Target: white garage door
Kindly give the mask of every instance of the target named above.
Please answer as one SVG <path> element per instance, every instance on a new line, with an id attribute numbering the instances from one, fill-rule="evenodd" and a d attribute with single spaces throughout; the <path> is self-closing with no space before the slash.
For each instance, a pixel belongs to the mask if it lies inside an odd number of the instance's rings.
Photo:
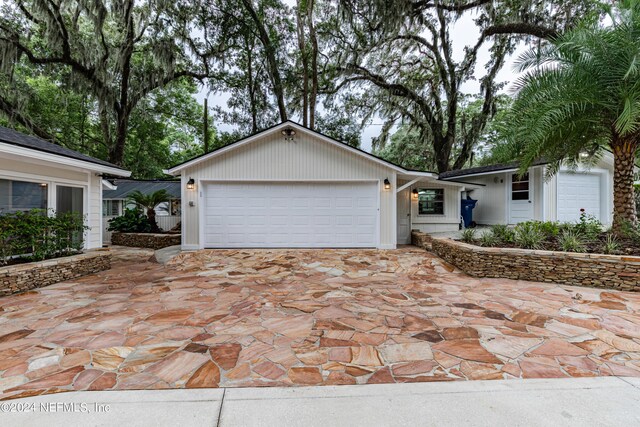
<path id="1" fill-rule="evenodd" d="M 588 215 L 592 215 L 599 219 L 601 207 L 600 198 L 600 179 L 599 175 L 561 172 L 558 176 L 558 221 L 565 222 L 574 222 L 580 219 L 580 209 L 583 207 Z"/>
<path id="2" fill-rule="evenodd" d="M 377 247 L 378 183 L 212 183 L 204 186 L 204 246 L 212 248 L 257 247 Z"/>

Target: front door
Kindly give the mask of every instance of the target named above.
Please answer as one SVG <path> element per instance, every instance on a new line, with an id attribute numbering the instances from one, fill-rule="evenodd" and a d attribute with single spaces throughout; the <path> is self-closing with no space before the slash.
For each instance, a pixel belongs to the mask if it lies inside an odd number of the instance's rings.
<path id="1" fill-rule="evenodd" d="M 397 194 L 397 244 L 411 244 L 411 193 L 410 189 L 406 189 Z"/>
<path id="2" fill-rule="evenodd" d="M 510 215 L 509 224 L 515 224 L 533 219 L 533 186 L 528 173 L 520 177 L 517 173 L 511 174 L 511 185 L 509 190 L 510 198 Z"/>

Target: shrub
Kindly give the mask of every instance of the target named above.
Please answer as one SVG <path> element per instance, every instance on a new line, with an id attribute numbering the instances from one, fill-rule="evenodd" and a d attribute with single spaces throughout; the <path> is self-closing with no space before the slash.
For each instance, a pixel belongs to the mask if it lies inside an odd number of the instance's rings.
<path id="1" fill-rule="evenodd" d="M 533 228 L 537 230 L 545 236 L 545 238 L 551 238 L 556 237 L 560 234 L 561 228 L 561 224 L 557 222 L 545 221 L 546 222 L 540 221 L 530 220 L 519 224 L 525 227 L 529 227 Z"/>
<path id="2" fill-rule="evenodd" d="M 581 209 L 580 219 L 577 224 L 573 227 L 576 232 L 583 235 L 588 239 L 593 239 L 597 237 L 602 231 L 603 227 L 602 223 L 593 215 L 587 215 L 585 210 Z"/>
<path id="3" fill-rule="evenodd" d="M 125 232 L 137 232 L 141 233 L 150 232 L 152 227 L 147 216 L 145 216 L 139 209 L 126 209 L 123 215 L 109 220 L 108 231 Z"/>
<path id="4" fill-rule="evenodd" d="M 500 241 L 492 232 L 488 232 L 483 234 L 480 238 L 480 242 L 481 246 L 486 247 L 490 247 L 495 246 L 500 243 Z"/>
<path id="5" fill-rule="evenodd" d="M 507 243 L 513 243 L 515 238 L 514 230 L 503 224 L 499 224 L 491 226 L 490 232 L 495 238 L 498 242 Z"/>
<path id="6" fill-rule="evenodd" d="M 605 254 L 612 254 L 617 253 L 620 249 L 620 245 L 613 234 L 607 234 L 605 241 L 603 245 L 602 249 Z"/>
<path id="7" fill-rule="evenodd" d="M 635 243 L 640 243 L 640 227 L 639 227 L 628 221 L 624 221 L 622 225 L 621 230 L 622 235 L 627 238 L 632 240 Z"/>
<path id="8" fill-rule="evenodd" d="M 515 243 L 520 247 L 524 249 L 541 249 L 546 236 L 542 229 L 539 222 L 530 221 L 518 224 L 515 228 Z"/>
<path id="9" fill-rule="evenodd" d="M 469 228 L 462 230 L 461 236 L 461 240 L 464 242 L 469 243 L 473 243 L 476 239 L 476 229 Z"/>
<path id="10" fill-rule="evenodd" d="M 568 252 L 580 252 L 578 253 L 586 252 L 586 249 L 583 238 L 576 231 L 566 230 L 558 237 L 558 242 L 561 247 L 563 251 Z"/>
<path id="11" fill-rule="evenodd" d="M 23 259 L 36 261 L 69 255 L 82 251 L 84 240 L 84 231 L 89 228 L 85 226 L 83 216 L 77 213 L 61 213 L 55 214 L 46 210 L 35 209 L 27 212 L 18 212 L 0 215 L 0 264 L 5 264 L 14 259 Z"/>

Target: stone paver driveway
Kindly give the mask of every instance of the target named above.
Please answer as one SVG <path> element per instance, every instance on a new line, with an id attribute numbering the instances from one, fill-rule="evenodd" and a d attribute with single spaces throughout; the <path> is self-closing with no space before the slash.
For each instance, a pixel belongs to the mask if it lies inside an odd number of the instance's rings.
<path id="1" fill-rule="evenodd" d="M 359 250 L 223 250 L 182 254 L 165 266 L 146 261 L 150 253 L 142 251 L 121 252 L 112 270 L 0 300 L 0 398 L 15 397 L 63 390 L 134 389 L 376 383 L 612 375 L 640 376 L 640 294 L 494 279 L 474 279 L 456 271 L 431 254 L 409 247 L 391 251 Z"/>

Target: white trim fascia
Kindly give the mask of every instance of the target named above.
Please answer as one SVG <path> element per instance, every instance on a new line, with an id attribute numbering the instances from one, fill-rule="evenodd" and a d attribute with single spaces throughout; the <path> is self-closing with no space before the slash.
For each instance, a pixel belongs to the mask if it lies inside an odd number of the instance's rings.
<path id="1" fill-rule="evenodd" d="M 420 178 L 417 178 L 397 188 L 396 193 L 400 193 L 401 192 L 405 189 L 410 187 L 415 183 L 420 181 Z"/>
<path id="2" fill-rule="evenodd" d="M 131 176 L 131 171 L 116 168 L 81 160 L 75 159 L 52 153 L 44 152 L 28 148 L 0 142 L 0 152 L 42 161 L 58 165 L 69 166 L 85 170 L 109 174 L 118 176 L 127 177 Z"/>
<path id="3" fill-rule="evenodd" d="M 115 185 L 109 182 L 108 180 L 103 179 L 101 180 L 102 184 L 102 187 L 104 187 L 108 190 L 117 190 L 118 187 Z"/>
<path id="4" fill-rule="evenodd" d="M 319 139 L 376 163 L 380 164 L 399 173 L 418 176 L 433 177 L 437 177 L 437 175 L 427 172 L 412 172 L 383 160 L 377 158 L 370 154 L 333 140 L 323 135 L 290 121 L 286 121 L 267 130 L 248 137 L 241 141 L 234 143 L 210 153 L 169 169 L 163 170 L 165 174 L 176 176 L 183 170 L 205 161 L 212 159 L 230 151 L 244 146 L 264 137 L 269 134 L 279 132 L 282 128 L 291 127 L 298 131 L 308 133 Z"/>

